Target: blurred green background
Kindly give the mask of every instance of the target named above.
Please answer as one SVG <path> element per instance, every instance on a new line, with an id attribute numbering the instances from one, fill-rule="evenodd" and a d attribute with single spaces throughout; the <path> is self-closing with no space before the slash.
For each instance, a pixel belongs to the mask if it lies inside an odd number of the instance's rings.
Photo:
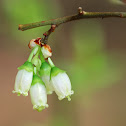
<path id="1" fill-rule="evenodd" d="M 15 77 L 17 72 L 17 67 L 21 65 L 26 61 L 31 50 L 27 46 L 30 40 L 34 38 L 41 37 L 44 32 L 50 28 L 46 26 L 25 31 L 18 31 L 18 24 L 23 24 L 56 18 L 77 13 L 77 9 L 80 5 L 86 11 L 126 11 L 126 5 L 112 3 L 108 0 L 68 0 L 20 0 L 0 0 L 0 55 L 1 59 L 0 66 L 0 100 L 0 126 L 126 126 L 126 80 L 125 76 L 126 72 L 126 27 L 126 19 L 113 18 L 101 19 L 86 19 L 64 24 L 57 28 L 55 32 L 49 38 L 49 44 L 53 50 L 53 54 L 52 58 L 56 66 L 67 71 L 72 83 L 72 87 L 75 92 L 75 94 L 71 97 L 73 101 L 69 102 L 65 99 L 59 102 L 55 93 L 48 96 L 48 100 L 49 108 L 44 110 L 41 112 L 34 111 L 29 97 L 24 97 L 22 96 L 18 97 L 12 93 L 14 86 Z"/>

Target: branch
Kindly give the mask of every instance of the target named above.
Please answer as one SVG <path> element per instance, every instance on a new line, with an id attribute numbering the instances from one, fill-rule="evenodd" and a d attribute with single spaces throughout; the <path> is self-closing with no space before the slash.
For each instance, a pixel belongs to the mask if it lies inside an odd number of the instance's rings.
<path id="1" fill-rule="evenodd" d="M 101 19 L 106 18 L 113 17 L 126 18 L 126 12 L 88 12 L 82 11 L 82 9 L 80 6 L 78 9 L 78 14 L 73 15 L 59 18 L 45 21 L 38 22 L 34 23 L 26 24 L 22 25 L 20 24 L 18 29 L 23 31 L 26 30 L 42 26 L 51 25 L 59 26 L 61 24 L 72 21 L 77 20 L 91 18 L 103 18 Z"/>
<path id="2" fill-rule="evenodd" d="M 46 44 L 51 33 L 54 32 L 54 31 L 56 27 L 56 25 L 51 25 L 51 27 L 48 31 L 43 34 L 44 36 L 45 37 L 41 39 L 41 43 L 42 43 Z"/>

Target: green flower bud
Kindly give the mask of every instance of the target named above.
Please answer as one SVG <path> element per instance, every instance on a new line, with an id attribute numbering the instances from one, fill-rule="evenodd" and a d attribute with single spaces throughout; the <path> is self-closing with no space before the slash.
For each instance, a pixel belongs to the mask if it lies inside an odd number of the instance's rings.
<path id="1" fill-rule="evenodd" d="M 34 56 L 34 58 L 32 60 L 32 64 L 34 64 L 39 72 L 41 65 L 41 60 L 37 57 L 39 56 Z"/>

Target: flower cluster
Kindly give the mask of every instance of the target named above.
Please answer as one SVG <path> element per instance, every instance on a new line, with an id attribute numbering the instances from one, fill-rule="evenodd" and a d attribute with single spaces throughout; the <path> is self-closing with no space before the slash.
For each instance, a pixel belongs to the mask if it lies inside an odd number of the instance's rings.
<path id="1" fill-rule="evenodd" d="M 47 107 L 48 107 L 47 100 L 47 94 L 52 94 L 54 91 L 57 95 L 59 100 L 61 100 L 65 98 L 68 98 L 69 102 L 71 100 L 70 97 L 74 92 L 71 89 L 71 83 L 69 78 L 65 71 L 62 70 L 55 66 L 52 61 L 50 57 L 52 56 L 52 52 L 50 46 L 46 44 L 41 44 L 41 38 L 36 38 L 38 39 L 32 39 L 28 45 L 32 50 L 27 61 L 17 69 L 19 70 L 16 76 L 14 89 L 13 93 L 17 93 L 19 97 L 21 94 L 25 96 L 28 96 L 28 91 L 30 91 L 31 100 L 33 105 L 33 109 L 35 109 L 39 111 L 41 111 Z M 48 61 L 48 63 L 44 60 L 47 59 Z"/>

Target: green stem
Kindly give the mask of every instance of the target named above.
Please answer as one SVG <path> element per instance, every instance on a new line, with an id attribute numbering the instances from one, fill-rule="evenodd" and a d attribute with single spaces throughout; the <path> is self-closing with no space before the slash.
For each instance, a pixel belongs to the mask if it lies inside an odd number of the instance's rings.
<path id="1" fill-rule="evenodd" d="M 35 46 L 31 52 L 27 61 L 31 62 L 32 59 L 37 48 L 40 48 L 37 46 Z"/>
<path id="2" fill-rule="evenodd" d="M 34 75 L 38 74 L 37 73 L 37 69 L 38 68 L 34 67 Z"/>
<path id="3" fill-rule="evenodd" d="M 50 57 L 49 56 L 48 61 L 51 67 L 55 67 L 55 66 Z"/>
<path id="4" fill-rule="evenodd" d="M 41 51 L 41 47 L 39 46 L 38 45 L 38 50 L 35 56 L 36 57 L 38 57 Z"/>
<path id="5" fill-rule="evenodd" d="M 44 56 L 43 55 L 41 50 L 40 53 L 40 58 L 42 63 L 45 62 Z"/>
<path id="6" fill-rule="evenodd" d="M 30 59 L 32 63 L 33 64 L 35 64 L 33 65 L 37 67 L 34 67 L 34 72 L 36 75 L 37 71 L 41 70 L 40 69 L 41 63 L 41 61 L 38 56 L 39 56 L 39 55 L 41 51 L 41 48 L 38 44 L 37 46 L 38 48 L 37 53 L 36 51 L 36 49 L 34 53 L 36 53 L 35 55 L 32 59 L 32 61 L 30 56 Z"/>

